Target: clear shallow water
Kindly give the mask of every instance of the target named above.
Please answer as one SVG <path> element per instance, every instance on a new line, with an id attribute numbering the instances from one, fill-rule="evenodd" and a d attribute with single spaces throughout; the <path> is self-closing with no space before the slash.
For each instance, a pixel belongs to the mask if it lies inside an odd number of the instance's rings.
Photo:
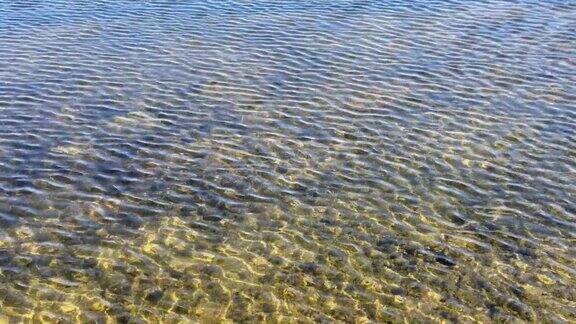
<path id="1" fill-rule="evenodd" d="M 576 322 L 576 1 L 4 1 L 0 3 L 0 311 L 4 319 L 47 321 L 177 322 L 181 321 L 358 322 L 516 321 Z"/>

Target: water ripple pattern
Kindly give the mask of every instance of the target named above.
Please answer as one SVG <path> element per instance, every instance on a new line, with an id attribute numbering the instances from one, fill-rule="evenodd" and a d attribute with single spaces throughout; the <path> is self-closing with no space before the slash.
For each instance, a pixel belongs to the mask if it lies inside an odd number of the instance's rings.
<path id="1" fill-rule="evenodd" d="M 576 1 L 567 0 L 483 1 L 461 0 L 308 0 L 203 1 L 133 0 L 0 0 L 0 321 L 124 323 L 234 322 L 321 323 L 431 322 L 533 322 L 564 323 L 576 321 Z"/>

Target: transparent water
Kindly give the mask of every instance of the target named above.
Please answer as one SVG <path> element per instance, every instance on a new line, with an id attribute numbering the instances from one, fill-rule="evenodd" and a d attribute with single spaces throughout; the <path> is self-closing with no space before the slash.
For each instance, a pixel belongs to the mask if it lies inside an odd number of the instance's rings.
<path id="1" fill-rule="evenodd" d="M 357 322 L 527 321 L 560 323 L 576 321 L 576 1 L 430 1 L 274 1 L 0 0 L 0 321 L 69 322 Z"/>

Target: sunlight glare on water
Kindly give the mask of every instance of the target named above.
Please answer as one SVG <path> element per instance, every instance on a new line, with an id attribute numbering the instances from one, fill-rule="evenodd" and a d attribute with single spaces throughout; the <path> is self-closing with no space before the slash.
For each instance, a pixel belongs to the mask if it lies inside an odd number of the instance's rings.
<path id="1" fill-rule="evenodd" d="M 576 1 L 370 0 L 190 1 L 156 0 L 0 0 L 0 320 L 67 323 L 292 322 L 490 322 L 526 321 L 554 323 L 576 322 Z"/>

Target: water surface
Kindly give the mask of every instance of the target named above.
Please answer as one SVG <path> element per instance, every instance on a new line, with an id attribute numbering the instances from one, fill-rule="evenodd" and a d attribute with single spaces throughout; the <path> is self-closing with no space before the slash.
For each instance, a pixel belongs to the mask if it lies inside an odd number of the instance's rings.
<path id="1" fill-rule="evenodd" d="M 303 322 L 490 322 L 525 321 L 561 323 L 576 321 L 576 1 L 364 0 L 316 1 L 0 0 L 0 308 L 1 320 L 60 322 Z"/>

